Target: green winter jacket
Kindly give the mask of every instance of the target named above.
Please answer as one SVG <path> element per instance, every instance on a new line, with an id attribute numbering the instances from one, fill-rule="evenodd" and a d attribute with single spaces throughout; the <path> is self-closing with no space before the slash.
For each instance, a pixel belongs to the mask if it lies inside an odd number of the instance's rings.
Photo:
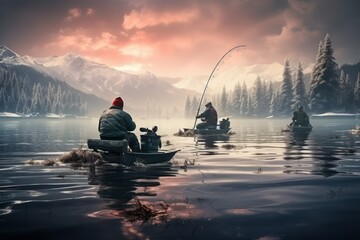
<path id="1" fill-rule="evenodd" d="M 132 118 L 128 113 L 117 107 L 113 106 L 107 110 L 103 112 L 99 120 L 98 130 L 100 133 L 100 138 L 105 139 L 105 138 L 120 139 L 125 139 L 126 136 L 128 131 L 132 131 L 136 129 L 136 125 Z"/>

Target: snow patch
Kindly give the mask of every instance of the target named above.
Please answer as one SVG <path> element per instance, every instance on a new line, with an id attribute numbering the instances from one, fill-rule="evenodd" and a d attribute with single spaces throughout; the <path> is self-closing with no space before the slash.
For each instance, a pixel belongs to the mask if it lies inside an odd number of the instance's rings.
<path id="1" fill-rule="evenodd" d="M 315 117 L 355 117 L 353 118 L 358 117 L 360 116 L 360 113 L 342 113 L 326 112 L 328 113 L 318 114 L 313 114 L 310 116 Z"/>

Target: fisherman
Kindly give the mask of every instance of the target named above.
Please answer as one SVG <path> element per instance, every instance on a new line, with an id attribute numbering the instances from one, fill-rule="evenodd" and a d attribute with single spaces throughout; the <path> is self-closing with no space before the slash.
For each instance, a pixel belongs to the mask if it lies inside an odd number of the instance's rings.
<path id="1" fill-rule="evenodd" d="M 209 102 L 204 106 L 206 107 L 205 111 L 197 116 L 195 117 L 197 118 L 201 118 L 201 119 L 203 122 L 196 125 L 196 128 L 199 129 L 205 129 L 210 127 L 211 128 L 216 128 L 218 120 L 218 117 L 217 112 L 214 107 L 213 107 L 211 102 Z"/>
<path id="2" fill-rule="evenodd" d="M 100 119 L 99 118 L 98 130 L 100 133 L 100 138 L 104 140 L 122 140 L 127 139 L 130 149 L 134 152 L 140 152 L 140 147 L 139 142 L 135 134 L 130 132 L 136 130 L 136 125 L 131 116 L 127 112 L 123 111 L 124 102 L 120 96 L 114 99 L 110 108 L 102 113 Z"/>
<path id="3" fill-rule="evenodd" d="M 300 105 L 297 110 L 298 111 L 293 112 L 293 114 L 292 121 L 293 121 L 291 125 L 294 124 L 296 125 L 294 126 L 309 126 L 310 122 L 309 121 L 309 117 L 303 109 L 302 105 L 301 107 Z"/>

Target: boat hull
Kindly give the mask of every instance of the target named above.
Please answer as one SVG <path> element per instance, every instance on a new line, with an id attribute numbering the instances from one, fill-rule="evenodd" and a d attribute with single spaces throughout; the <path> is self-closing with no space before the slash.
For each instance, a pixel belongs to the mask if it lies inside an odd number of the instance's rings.
<path id="1" fill-rule="evenodd" d="M 136 164 L 134 163 L 151 164 L 156 164 L 168 162 L 172 159 L 179 150 L 174 150 L 170 151 L 162 151 L 146 153 L 138 152 L 125 152 L 122 154 L 117 154 L 105 152 L 101 152 L 102 157 L 108 162 L 121 164 L 129 166 Z"/>
<path id="2" fill-rule="evenodd" d="M 288 126 L 288 127 L 290 131 L 290 132 L 297 133 L 309 133 L 311 132 L 313 127 L 311 125 L 307 126 L 299 126 L 291 125 L 293 126 Z"/>
<path id="3" fill-rule="evenodd" d="M 104 159 L 109 162 L 118 163 L 126 165 L 132 165 L 136 162 L 140 162 L 144 164 L 153 164 L 167 162 L 171 160 L 179 150 L 148 151 L 150 148 L 143 149 L 143 152 L 130 152 L 128 149 L 128 144 L 126 140 L 108 140 L 92 139 L 88 139 L 88 145 L 89 149 L 93 149 L 95 152 L 99 152 Z"/>
<path id="4" fill-rule="evenodd" d="M 179 150 L 175 150 L 171 151 L 162 151 L 145 153 L 141 152 L 125 152 L 124 155 L 127 161 L 131 163 L 138 162 L 146 164 L 154 164 L 167 162 L 171 160 Z"/>
<path id="5" fill-rule="evenodd" d="M 215 129 L 194 129 L 184 128 L 185 133 L 186 132 L 188 131 L 192 131 L 197 135 L 217 135 L 228 134 L 231 129 L 232 128 L 222 129 L 217 128 Z"/>

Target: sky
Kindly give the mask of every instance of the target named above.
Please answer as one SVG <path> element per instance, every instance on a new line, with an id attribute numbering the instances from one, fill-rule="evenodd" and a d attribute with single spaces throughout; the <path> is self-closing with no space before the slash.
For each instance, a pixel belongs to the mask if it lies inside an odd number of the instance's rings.
<path id="1" fill-rule="evenodd" d="M 0 42 L 19 54 L 37 57 L 60 56 L 70 52 L 82 55 L 94 61 L 105 64 L 127 72 L 142 72 L 149 71 L 157 75 L 167 77 L 180 77 L 205 74 L 209 75 L 217 62 L 228 50 L 238 45 L 246 44 L 246 49 L 238 53 L 236 57 L 238 63 L 243 65 L 266 64 L 277 62 L 284 63 L 286 59 L 305 64 L 314 63 L 319 43 L 328 32 L 332 41 L 336 62 L 340 65 L 346 63 L 353 64 L 360 60 L 360 1 L 354 0 L 146 0 L 0 0 Z"/>

